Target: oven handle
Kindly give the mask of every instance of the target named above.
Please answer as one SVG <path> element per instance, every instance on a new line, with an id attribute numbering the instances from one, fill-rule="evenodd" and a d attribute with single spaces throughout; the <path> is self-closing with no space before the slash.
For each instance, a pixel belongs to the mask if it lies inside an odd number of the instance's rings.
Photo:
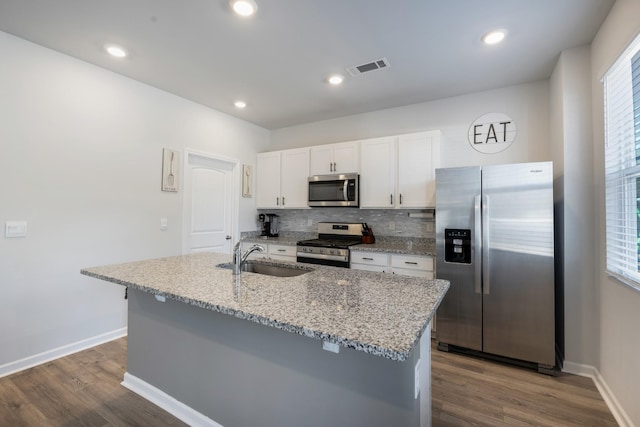
<path id="1" fill-rule="evenodd" d="M 296 256 L 299 258 L 318 259 L 322 260 L 339 261 L 344 261 L 348 263 L 349 259 L 348 255 L 342 255 L 344 256 L 338 255 L 316 254 L 312 254 L 301 252 L 297 252 Z"/>

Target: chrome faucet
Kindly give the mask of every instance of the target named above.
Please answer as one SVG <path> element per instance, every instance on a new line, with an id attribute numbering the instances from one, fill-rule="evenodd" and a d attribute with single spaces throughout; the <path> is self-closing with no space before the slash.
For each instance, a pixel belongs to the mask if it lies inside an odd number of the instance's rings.
<path id="1" fill-rule="evenodd" d="M 235 244 L 233 252 L 233 259 L 232 263 L 233 267 L 233 274 L 237 275 L 241 274 L 241 270 L 242 266 L 246 261 L 249 255 L 255 251 L 262 252 L 266 249 L 262 245 L 255 244 L 250 248 L 242 255 L 241 246 L 242 239 Z"/>

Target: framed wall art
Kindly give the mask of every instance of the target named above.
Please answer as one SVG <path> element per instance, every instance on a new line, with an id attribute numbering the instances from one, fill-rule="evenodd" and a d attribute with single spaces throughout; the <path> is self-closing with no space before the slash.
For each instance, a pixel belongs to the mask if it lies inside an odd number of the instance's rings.
<path id="1" fill-rule="evenodd" d="M 248 198 L 252 197 L 252 190 L 253 170 L 252 165 L 243 164 L 242 169 L 242 197 L 246 197 Z"/>
<path id="2" fill-rule="evenodd" d="M 163 149 L 162 164 L 162 183 L 161 187 L 162 191 L 177 192 L 179 187 L 179 151 L 174 151 L 167 148 Z"/>

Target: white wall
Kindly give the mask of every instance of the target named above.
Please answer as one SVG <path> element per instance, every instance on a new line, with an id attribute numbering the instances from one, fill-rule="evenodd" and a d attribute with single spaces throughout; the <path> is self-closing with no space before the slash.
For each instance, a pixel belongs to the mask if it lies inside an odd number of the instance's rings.
<path id="1" fill-rule="evenodd" d="M 594 184 L 596 223 L 597 231 L 595 245 L 594 263 L 597 269 L 597 279 L 600 289 L 600 359 L 599 370 L 610 388 L 622 405 L 633 424 L 640 426 L 640 345 L 640 293 L 622 284 L 608 278 L 605 273 L 605 258 L 606 254 L 605 239 L 604 188 L 604 157 L 603 88 L 600 80 L 604 73 L 640 31 L 640 2 L 636 0 L 617 0 L 593 42 L 591 53 L 592 74 L 593 142 L 595 180 Z"/>
<path id="2" fill-rule="evenodd" d="M 549 130 L 548 126 L 549 96 L 549 81 L 543 81 L 514 86 L 435 101 L 340 118 L 275 130 L 271 132 L 271 150 L 300 147 L 436 129 L 442 130 L 444 143 L 443 158 L 445 166 L 454 166 L 494 164 L 550 160 Z M 506 113 L 515 121 L 518 131 L 516 141 L 507 149 L 501 153 L 490 155 L 479 153 L 471 147 L 467 139 L 468 129 L 475 119 L 488 112 Z"/>
<path id="3" fill-rule="evenodd" d="M 268 131 L 113 73 L 0 32 L 0 50 L 4 57 L 0 72 L 0 179 L 0 226 L 8 220 L 28 220 L 28 238 L 0 239 L 0 373 L 18 366 L 23 359 L 126 326 L 126 304 L 123 298 L 125 288 L 80 275 L 79 270 L 84 267 L 179 254 L 181 250 L 181 193 L 160 192 L 162 147 L 181 150 L 187 147 L 240 160 L 244 163 L 255 164 L 255 153 L 268 147 Z M 240 230 L 255 230 L 255 199 L 241 199 Z M 161 231 L 159 225 L 160 217 L 168 218 L 169 230 Z"/>
<path id="4" fill-rule="evenodd" d="M 593 366 L 598 366 L 598 331 L 599 327 L 598 304 L 598 292 L 594 278 L 595 270 L 592 262 L 595 236 L 594 228 L 593 165 L 591 118 L 590 47 L 585 46 L 563 51 L 551 78 L 550 126 L 555 175 L 556 222 L 558 243 L 563 248 L 561 260 L 564 268 L 558 272 L 564 287 L 564 353 L 566 361 L 570 363 Z"/>

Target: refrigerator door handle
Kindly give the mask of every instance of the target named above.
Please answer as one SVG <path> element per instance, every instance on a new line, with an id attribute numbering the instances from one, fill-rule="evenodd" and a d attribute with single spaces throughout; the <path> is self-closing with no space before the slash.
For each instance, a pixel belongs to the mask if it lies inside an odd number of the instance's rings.
<path id="1" fill-rule="evenodd" d="M 483 253 L 482 260 L 483 293 L 486 295 L 490 295 L 490 259 L 489 255 L 490 251 L 489 242 L 490 237 L 489 228 L 489 196 L 485 195 L 482 201 L 482 251 Z"/>
<path id="2" fill-rule="evenodd" d="M 479 295 L 482 291 L 482 240 L 481 205 L 481 196 L 477 194 L 474 198 L 474 241 L 475 249 L 474 247 L 475 289 L 475 293 Z"/>

